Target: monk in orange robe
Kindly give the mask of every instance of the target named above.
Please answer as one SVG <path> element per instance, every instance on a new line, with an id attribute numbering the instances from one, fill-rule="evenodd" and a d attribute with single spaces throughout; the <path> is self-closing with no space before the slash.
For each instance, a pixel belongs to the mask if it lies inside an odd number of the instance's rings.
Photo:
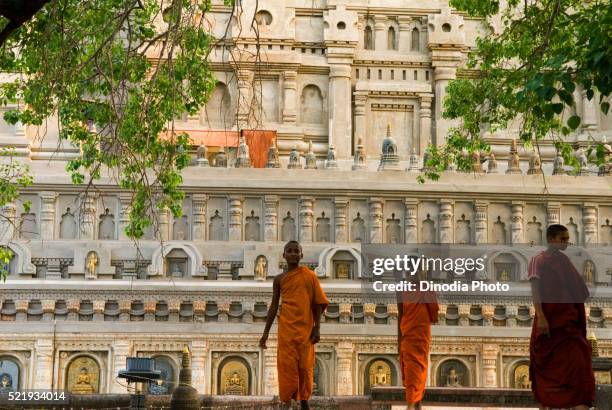
<path id="1" fill-rule="evenodd" d="M 566 249 L 569 243 L 569 232 L 565 226 L 556 224 L 547 227 L 547 236 L 548 248 L 530 260 L 528 272 L 534 300 L 535 314 L 530 341 L 530 376 L 533 394 L 542 409 L 555 408 L 572 408 L 578 410 L 588 410 L 595 400 L 595 384 L 591 358 L 591 348 L 586 338 L 586 320 L 584 302 L 589 296 L 589 291 L 583 279 L 566 255 L 560 251 Z"/>
<path id="2" fill-rule="evenodd" d="M 438 322 L 438 306 L 435 293 L 422 291 L 419 290 L 419 281 L 413 281 L 416 290 L 398 294 L 398 350 L 400 354 L 400 362 L 403 384 L 405 388 L 405 397 L 409 410 L 420 408 L 420 402 L 424 395 L 428 371 L 428 359 L 431 342 L 431 324 Z M 421 280 L 426 280 L 426 272 L 421 272 L 414 277 Z"/>
<path id="3" fill-rule="evenodd" d="M 290 241 L 285 245 L 283 257 L 287 260 L 288 271 L 275 277 L 273 284 L 273 296 L 260 346 L 265 349 L 270 328 L 273 323 L 278 311 L 279 301 L 282 300 L 281 312 L 279 317 L 278 334 L 277 364 L 280 400 L 285 407 L 290 406 L 292 399 L 300 401 L 302 409 L 309 409 L 308 401 L 312 393 L 315 361 L 315 354 L 314 345 L 320 341 L 320 318 L 329 303 L 314 272 L 306 267 L 298 265 L 303 256 L 301 246 L 297 241 Z"/>

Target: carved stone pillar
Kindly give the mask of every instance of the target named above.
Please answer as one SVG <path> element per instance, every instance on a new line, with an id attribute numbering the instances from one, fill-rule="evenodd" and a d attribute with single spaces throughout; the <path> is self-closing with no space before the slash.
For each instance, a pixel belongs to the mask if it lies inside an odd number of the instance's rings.
<path id="1" fill-rule="evenodd" d="M 354 124 L 355 128 L 354 133 L 354 144 L 357 144 L 360 137 L 362 140 L 362 144 L 364 145 L 366 153 L 368 152 L 368 148 L 373 148 L 368 146 L 366 138 L 366 112 L 367 92 L 363 91 L 356 91 L 354 94 Z M 352 148 L 356 149 L 356 145 Z"/>
<path id="2" fill-rule="evenodd" d="M 0 210 L 1 217 L 0 218 L 0 244 L 6 243 L 15 237 L 15 224 L 16 208 L 15 204 L 11 203 L 6 203 Z"/>
<path id="3" fill-rule="evenodd" d="M 347 220 L 348 202 L 348 198 L 344 197 L 335 197 L 334 200 L 335 210 L 334 214 L 335 236 L 335 243 L 343 243 L 348 242 L 348 227 Z"/>
<path id="4" fill-rule="evenodd" d="M 597 126 L 597 116 L 596 118 L 598 108 L 596 102 L 596 96 L 593 96 L 590 101 L 587 97 L 587 93 L 583 90 L 581 93 L 582 97 L 582 113 L 581 117 L 582 127 L 585 130 L 596 130 Z"/>
<path id="5" fill-rule="evenodd" d="M 483 305 L 481 310 L 483 318 L 483 325 L 486 326 L 492 326 L 495 307 L 491 305 Z"/>
<path id="6" fill-rule="evenodd" d="M 54 318 L 55 304 L 55 300 L 51 299 L 46 299 L 41 301 L 43 312 L 43 319 L 42 317 L 43 322 L 52 322 Z"/>
<path id="7" fill-rule="evenodd" d="M 375 50 L 379 51 L 383 51 L 387 50 L 387 36 L 386 27 L 387 17 L 383 15 L 378 15 L 373 17 L 375 22 L 374 27 L 374 35 L 375 45 Z"/>
<path id="8" fill-rule="evenodd" d="M 119 320 L 123 322 L 126 322 L 130 320 L 131 302 L 131 300 L 126 299 L 122 299 L 120 300 L 119 301 L 119 310 L 120 308 Z"/>
<path id="9" fill-rule="evenodd" d="M 192 211 L 193 221 L 192 228 L 193 230 L 192 237 L 194 241 L 202 241 L 206 240 L 207 236 L 206 227 L 207 227 L 206 218 L 206 211 L 207 207 L 208 195 L 204 194 L 194 194 L 192 197 Z"/>
<path id="10" fill-rule="evenodd" d="M 113 375 L 118 375 L 119 371 L 126 369 L 126 364 L 130 351 L 129 341 L 125 340 L 117 339 L 112 342 L 112 351 Z M 127 394 L 128 391 L 124 380 L 112 377 L 111 380 L 110 392 L 114 394 Z"/>
<path id="11" fill-rule="evenodd" d="M 93 311 L 94 309 L 93 320 L 96 321 L 104 321 L 104 315 L 105 305 L 106 301 L 101 299 L 102 300 L 94 300 L 93 303 Z"/>
<path id="12" fill-rule="evenodd" d="M 161 241 L 166 241 L 170 240 L 169 216 L 170 211 L 166 209 L 159 212 L 158 216 L 159 226 L 159 233 Z"/>
<path id="13" fill-rule="evenodd" d="M 266 195 L 264 198 L 265 215 L 264 228 L 264 241 L 278 241 L 278 213 L 279 197 L 275 195 Z"/>
<path id="14" fill-rule="evenodd" d="M 475 244 L 477 245 L 484 244 L 488 243 L 488 201 L 478 201 L 478 200 L 474 202 L 475 216 Z"/>
<path id="15" fill-rule="evenodd" d="M 242 211 L 243 198 L 239 197 L 229 197 L 229 235 L 228 237 L 229 241 L 242 241 L 242 217 L 243 209 Z"/>
<path id="16" fill-rule="evenodd" d="M 560 203 L 558 202 L 548 202 L 546 206 L 547 214 L 547 226 L 560 223 Z"/>
<path id="17" fill-rule="evenodd" d="M 206 362 L 209 350 L 209 345 L 208 341 L 202 340 L 193 340 L 191 344 L 192 376 L 192 386 L 200 392 L 202 393 L 210 391 L 209 386 L 206 385 L 207 381 Z"/>
<path id="18" fill-rule="evenodd" d="M 46 240 L 53 240 L 55 232 L 55 217 L 56 213 L 55 204 L 57 196 L 56 192 L 46 191 L 40 192 L 41 204 L 40 230 L 41 234 L 41 239 Z"/>
<path id="19" fill-rule="evenodd" d="M 447 304 L 441 304 L 439 305 L 438 318 L 438 323 L 441 327 L 442 326 L 446 324 L 446 322 Z"/>
<path id="20" fill-rule="evenodd" d="M 299 241 L 302 242 L 313 242 L 313 197 L 301 197 L 299 200 L 299 214 L 300 218 Z"/>
<path id="21" fill-rule="evenodd" d="M 604 321 L 604 325 L 607 329 L 608 328 L 612 326 L 612 307 L 606 307 L 602 308 L 602 313 Z"/>
<path id="22" fill-rule="evenodd" d="M 29 302 L 29 300 L 25 299 L 19 299 L 15 301 L 16 315 L 15 321 L 26 321 L 27 319 L 27 313 Z"/>
<path id="23" fill-rule="evenodd" d="M 374 319 L 376 304 L 372 303 L 365 303 L 364 306 L 364 320 L 366 324 L 372 324 L 374 323 Z"/>
<path id="24" fill-rule="evenodd" d="M 509 327 L 516 327 L 517 323 L 517 321 L 516 317 L 518 313 L 518 306 L 514 305 L 507 305 L 506 308 L 506 326 Z"/>
<path id="25" fill-rule="evenodd" d="M 483 380 L 485 388 L 490 387 L 498 387 L 497 376 L 497 360 L 499 351 L 499 347 L 496 345 L 483 345 Z"/>
<path id="26" fill-rule="evenodd" d="M 449 129 L 453 124 L 453 120 L 447 120 L 442 117 L 443 109 L 443 102 L 446 95 L 446 88 L 451 80 L 456 78 L 456 67 L 438 66 L 434 68 L 435 98 L 435 144 L 439 146 L 444 144 L 446 139 L 446 135 Z"/>
<path id="27" fill-rule="evenodd" d="M 95 236 L 96 215 L 96 201 L 94 195 L 85 195 L 82 197 L 83 203 L 82 211 L 83 209 L 82 217 L 81 234 L 80 238 L 87 240 L 94 240 Z"/>
<path id="28" fill-rule="evenodd" d="M 440 200 L 439 227 L 439 242 L 444 244 L 449 243 L 454 243 L 454 234 L 453 211 L 453 201 L 447 200 Z"/>
<path id="29" fill-rule="evenodd" d="M 598 243 L 597 214 L 597 205 L 593 203 L 583 203 L 583 215 L 584 245 L 586 246 Z"/>
<path id="30" fill-rule="evenodd" d="M 53 379 L 53 343 L 51 339 L 37 339 L 35 347 L 35 352 L 34 352 L 36 359 L 34 362 L 35 370 L 34 369 L 35 374 L 34 389 L 52 389 L 51 382 Z"/>
<path id="31" fill-rule="evenodd" d="M 352 117 L 351 108 L 351 74 L 352 72 L 350 64 L 338 64 L 334 63 L 330 65 L 328 96 L 329 125 L 328 129 L 329 135 L 329 144 L 335 146 L 338 159 L 349 159 L 351 155 Z"/>
<path id="32" fill-rule="evenodd" d="M 119 224 L 119 240 L 125 240 L 129 239 L 125 231 L 129 223 L 129 215 L 131 204 L 132 199 L 132 195 L 127 193 L 120 193 L 119 196 L 120 207 Z"/>
<path id="33" fill-rule="evenodd" d="M 340 303 L 339 305 L 340 323 L 350 323 L 351 319 L 352 305 L 351 303 Z"/>
<path id="34" fill-rule="evenodd" d="M 470 305 L 466 304 L 459 304 L 458 307 L 458 311 L 459 317 L 458 321 L 460 326 L 467 326 L 469 325 L 469 321 Z"/>
<path id="35" fill-rule="evenodd" d="M 155 321 L 156 307 L 157 303 L 156 300 L 144 300 L 144 321 Z M 179 320 L 180 301 L 176 300 L 170 300 L 168 303 L 168 307 L 169 315 L 168 320 L 171 321 L 178 322 Z"/>
<path id="36" fill-rule="evenodd" d="M 277 341 L 268 340 L 266 344 L 268 348 L 264 350 L 264 375 L 263 395 L 278 395 L 278 384 L 277 361 Z"/>
<path id="37" fill-rule="evenodd" d="M 402 53 L 407 53 L 411 51 L 411 36 L 413 24 L 412 23 L 412 16 L 398 16 L 399 32 L 399 51 Z"/>
<path id="38" fill-rule="evenodd" d="M 238 89 L 238 95 L 237 99 L 238 103 L 238 127 L 243 128 L 247 127 L 252 99 L 252 72 L 245 70 L 237 70 L 236 73 Z"/>
<path id="39" fill-rule="evenodd" d="M 381 198 L 371 198 L 369 199 L 370 239 L 370 243 L 383 243 L 383 202 Z"/>
<path id="40" fill-rule="evenodd" d="M 337 375 L 337 382 L 336 391 L 338 395 L 354 395 L 353 386 L 353 344 L 349 341 L 340 341 L 336 347 L 336 351 L 338 360 Z"/>
<path id="41" fill-rule="evenodd" d="M 511 221 L 511 240 L 512 244 L 520 244 L 524 243 L 524 220 L 523 211 L 524 203 L 517 201 L 513 201 L 511 207 L 512 212 Z"/>
<path id="42" fill-rule="evenodd" d="M 432 127 L 431 118 L 431 106 L 433 98 L 431 94 L 420 95 L 419 123 L 420 135 L 418 143 L 419 148 L 418 153 L 419 155 L 424 156 L 428 143 L 430 143 L 432 138 L 431 131 Z"/>
<path id="43" fill-rule="evenodd" d="M 297 86 L 296 82 L 297 76 L 297 71 L 283 71 L 283 97 L 282 120 L 284 124 L 295 124 L 297 119 L 296 108 L 296 92 Z"/>
<path id="44" fill-rule="evenodd" d="M 405 229 L 405 243 L 418 243 L 418 227 L 417 214 L 418 200 L 410 198 L 404 199 L 405 211 L 405 221 L 404 225 Z"/>

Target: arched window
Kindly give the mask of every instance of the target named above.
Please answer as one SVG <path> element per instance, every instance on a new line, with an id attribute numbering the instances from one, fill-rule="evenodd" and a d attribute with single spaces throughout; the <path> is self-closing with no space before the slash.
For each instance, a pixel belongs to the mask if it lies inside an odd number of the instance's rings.
<path id="1" fill-rule="evenodd" d="M 411 36 L 411 51 L 420 51 L 420 34 L 418 28 L 414 28 L 412 31 Z"/>
<path id="2" fill-rule="evenodd" d="M 389 27 L 387 37 L 387 48 L 390 50 L 397 50 L 398 48 L 396 31 L 394 27 Z"/>
<path id="3" fill-rule="evenodd" d="M 202 123 L 213 128 L 230 128 L 233 122 L 232 102 L 229 90 L 226 84 L 222 82 L 218 82 L 215 87 L 205 107 L 202 118 Z"/>
<path id="4" fill-rule="evenodd" d="M 374 45 L 372 28 L 369 25 L 365 27 L 364 34 L 364 48 L 368 50 L 372 50 L 374 49 Z"/>

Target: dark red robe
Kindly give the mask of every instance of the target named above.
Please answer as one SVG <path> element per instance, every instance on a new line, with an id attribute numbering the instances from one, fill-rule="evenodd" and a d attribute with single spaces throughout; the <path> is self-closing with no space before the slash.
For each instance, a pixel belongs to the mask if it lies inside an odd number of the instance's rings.
<path id="1" fill-rule="evenodd" d="M 549 324 L 550 337 L 538 334 L 538 318 L 537 313 L 533 324 L 530 342 L 530 376 L 534 397 L 541 405 L 557 408 L 566 408 L 581 405 L 592 405 L 595 400 L 595 384 L 591 358 L 591 348 L 586 338 L 586 320 L 584 302 L 589 295 L 585 282 L 566 255 L 559 251 L 551 253 L 545 251 L 531 259 L 529 266 L 529 279 L 538 279 L 543 312 Z"/>

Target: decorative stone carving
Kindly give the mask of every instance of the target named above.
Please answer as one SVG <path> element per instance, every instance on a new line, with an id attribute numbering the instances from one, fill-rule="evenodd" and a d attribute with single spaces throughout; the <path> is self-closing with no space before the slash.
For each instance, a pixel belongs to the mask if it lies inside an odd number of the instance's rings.
<path id="1" fill-rule="evenodd" d="M 579 175 L 587 176 L 591 173 L 590 172 L 588 164 L 588 159 L 586 154 L 584 151 L 584 149 L 579 146 L 578 145 L 574 154 L 577 159 L 579 163 Z"/>
<path id="2" fill-rule="evenodd" d="M 193 219 L 192 226 L 192 239 L 195 241 L 201 241 L 206 239 L 206 211 L 208 196 L 204 194 L 194 194 L 192 197 L 192 215 Z"/>
<path id="3" fill-rule="evenodd" d="M 214 166 L 217 167 L 227 167 L 227 158 L 224 147 L 222 145 L 217 153 L 216 152 L 215 158 L 215 162 Z"/>
<path id="4" fill-rule="evenodd" d="M 86 268 L 85 276 L 89 279 L 95 279 L 96 277 L 99 260 L 98 256 L 95 251 L 90 251 L 87 255 L 85 266 Z"/>
<path id="5" fill-rule="evenodd" d="M 409 166 L 408 171 L 411 172 L 420 172 L 419 165 L 419 158 L 416 152 L 416 148 L 413 147 L 412 153 L 411 153 L 409 161 Z"/>
<path id="6" fill-rule="evenodd" d="M 583 222 L 584 244 L 585 246 L 592 245 L 598 243 L 597 220 L 597 205 L 590 203 L 584 203 L 583 206 Z"/>
<path id="7" fill-rule="evenodd" d="M 40 227 L 41 239 L 46 240 L 54 240 L 55 224 L 55 206 L 57 195 L 57 193 L 48 191 L 40 192 L 41 203 L 40 222 Z M 87 215 L 88 207 L 89 203 L 85 203 L 85 214 Z M 93 239 L 93 236 L 86 236 L 85 239 Z M 91 222 L 84 218 L 84 224 Z"/>
<path id="8" fill-rule="evenodd" d="M 505 244 L 506 242 L 506 234 L 505 223 L 501 221 L 501 217 L 497 215 L 497 220 L 494 222 L 493 227 L 493 238 L 492 243 L 495 244 Z"/>
<path id="9" fill-rule="evenodd" d="M 289 160 L 288 169 L 302 169 L 302 166 L 299 153 L 296 146 L 294 146 L 291 151 L 290 153 Z"/>
<path id="10" fill-rule="evenodd" d="M 274 143 L 269 146 L 268 151 L 268 157 L 266 165 L 266 168 L 280 168 L 280 163 L 278 149 L 277 144 L 275 139 Z"/>
<path id="11" fill-rule="evenodd" d="M 603 146 L 604 153 L 604 157 L 603 162 L 599 167 L 598 172 L 598 176 L 608 176 L 612 175 L 612 148 L 606 141 L 604 136 L 601 141 Z"/>
<path id="12" fill-rule="evenodd" d="M 512 204 L 512 221 L 511 225 L 512 239 L 512 244 L 519 244 L 524 243 L 523 228 L 523 210 L 524 204 L 523 202 L 513 201 Z"/>
<path id="13" fill-rule="evenodd" d="M 184 275 L 187 274 L 194 277 L 203 276 L 207 276 L 208 272 L 207 268 L 203 266 L 201 253 L 192 243 L 172 243 L 158 246 L 153 253 L 151 259 L 151 263 L 148 267 L 147 272 L 148 276 L 163 276 L 166 270 L 167 258 L 172 257 L 171 252 L 181 251 L 181 254 L 187 256 L 186 268 L 187 272 L 180 272 Z"/>
<path id="14" fill-rule="evenodd" d="M 370 239 L 369 243 L 383 243 L 383 202 L 381 198 L 370 198 L 369 201 Z"/>
<path id="15" fill-rule="evenodd" d="M 291 216 L 291 212 L 289 210 L 286 215 L 283 219 L 281 230 L 281 240 L 284 242 L 297 239 L 296 232 L 296 227 L 294 218 Z"/>
<path id="16" fill-rule="evenodd" d="M 209 230 L 210 240 L 225 240 L 225 226 L 223 221 L 223 217 L 219 214 L 219 210 L 215 210 L 214 215 L 211 217 L 210 222 Z"/>
<path id="17" fill-rule="evenodd" d="M 261 281 L 265 281 L 267 276 L 268 268 L 268 262 L 267 258 L 263 255 L 259 255 L 256 260 L 255 262 L 254 275 L 255 280 Z"/>
<path id="18" fill-rule="evenodd" d="M 513 139 L 511 145 L 508 160 L 508 166 L 505 174 L 522 174 L 522 171 L 520 167 L 520 159 L 518 154 L 517 145 L 516 139 Z"/>
<path id="19" fill-rule="evenodd" d="M 360 242 L 362 243 L 367 242 L 366 232 L 364 219 L 360 217 L 360 212 L 357 212 L 356 216 L 353 220 L 351 226 L 351 242 Z"/>
<path id="20" fill-rule="evenodd" d="M 229 229 L 228 240 L 233 241 L 238 241 L 242 240 L 242 211 L 243 199 L 240 197 L 229 197 Z"/>
<path id="21" fill-rule="evenodd" d="M 114 215 L 110 213 L 109 209 L 106 207 L 104 214 L 100 215 L 100 219 L 98 233 L 98 239 L 104 240 L 108 240 L 115 239 L 115 228 Z"/>
<path id="22" fill-rule="evenodd" d="M 536 150 L 534 150 L 531 155 L 530 159 L 529 168 L 527 174 L 531 175 L 536 174 L 540 175 L 543 174 L 540 157 Z"/>
<path id="23" fill-rule="evenodd" d="M 330 237 L 330 219 L 326 216 L 325 212 L 322 212 L 320 217 L 317 218 L 316 223 L 316 242 L 329 242 L 331 238 Z"/>
<path id="24" fill-rule="evenodd" d="M 474 201 L 475 221 L 475 244 L 477 245 L 484 244 L 488 243 L 488 228 L 487 224 L 488 206 L 488 202 L 484 201 Z"/>
<path id="25" fill-rule="evenodd" d="M 387 225 L 386 226 L 386 243 L 392 244 L 396 244 L 401 243 L 401 233 L 400 220 L 395 217 L 395 213 L 392 213 L 391 218 L 386 220 Z"/>
<path id="26" fill-rule="evenodd" d="M 309 141 L 309 146 L 308 151 L 305 157 L 305 169 L 317 169 L 316 156 L 313 151 L 312 141 Z"/>
<path id="27" fill-rule="evenodd" d="M 238 155 L 235 164 L 235 168 L 251 168 L 251 161 L 250 159 L 249 148 L 242 136 L 240 136 L 239 141 Z"/>
<path id="28" fill-rule="evenodd" d="M 380 158 L 380 163 L 378 169 L 379 171 L 392 170 L 399 170 L 399 157 L 397 147 L 395 140 L 391 135 L 390 124 L 387 124 L 386 136 L 383 141 L 382 146 L 382 154 Z"/>
<path id="29" fill-rule="evenodd" d="M 366 156 L 364 147 L 362 143 L 362 139 L 360 138 L 359 137 L 358 142 L 355 151 L 354 158 L 354 162 L 352 166 L 352 170 L 363 170 L 367 168 L 366 163 Z"/>
<path id="30" fill-rule="evenodd" d="M 65 213 L 61 216 L 60 227 L 60 236 L 59 234 L 60 239 L 77 239 L 77 225 L 74 213 L 72 212 L 70 207 L 68 207 Z"/>
<path id="31" fill-rule="evenodd" d="M 487 173 L 490 174 L 497 174 L 498 172 L 498 165 L 494 153 L 490 153 L 487 168 Z"/>
<path id="32" fill-rule="evenodd" d="M 260 228 L 259 217 L 254 215 L 256 214 L 252 209 L 250 215 L 246 218 L 245 231 L 245 236 L 244 241 L 260 241 Z"/>
<path id="33" fill-rule="evenodd" d="M 435 228 L 434 221 L 431 219 L 430 214 L 427 214 L 426 219 L 422 222 L 421 231 L 421 243 L 431 244 L 436 242 L 435 233 Z"/>
<path id="34" fill-rule="evenodd" d="M 196 162 L 197 166 L 202 167 L 208 167 L 210 166 L 209 161 L 207 157 L 208 151 L 206 145 L 202 144 L 197 148 L 196 155 Z"/>
<path id="35" fill-rule="evenodd" d="M 418 202 L 414 199 L 408 198 L 404 200 L 405 211 L 404 232 L 405 239 L 405 243 L 418 243 L 417 212 L 417 206 Z"/>
<path id="36" fill-rule="evenodd" d="M 98 363 L 92 358 L 88 356 L 78 356 L 70 362 L 66 376 L 66 384 L 65 389 L 69 391 L 73 394 L 94 394 L 99 392 L 100 376 L 100 368 Z"/>
<path id="37" fill-rule="evenodd" d="M 348 199 L 343 197 L 335 197 L 334 200 L 335 209 L 334 216 L 334 238 L 336 243 L 348 242 L 348 235 L 347 230 L 348 226 L 347 221 L 347 217 Z"/>
<path id="38" fill-rule="evenodd" d="M 329 147 L 327 155 L 327 159 L 325 163 L 325 168 L 328 169 L 336 169 L 338 168 L 338 164 L 336 159 L 336 155 L 335 146 L 330 144 Z"/>
<path id="39" fill-rule="evenodd" d="M 270 195 L 266 195 L 264 198 L 265 218 L 264 225 L 264 241 L 276 241 L 278 234 L 278 206 L 279 200 L 278 196 Z"/>
<path id="40" fill-rule="evenodd" d="M 439 225 L 440 243 L 453 243 L 453 202 L 446 200 L 441 200 L 440 202 Z"/>
<path id="41" fill-rule="evenodd" d="M 303 197 L 299 199 L 300 221 L 299 242 L 313 242 L 313 197 Z"/>
<path id="42" fill-rule="evenodd" d="M 557 150 L 556 156 L 554 160 L 553 167 L 553 175 L 561 175 L 566 174 L 566 172 L 564 168 L 564 159 L 560 152 Z"/>
<path id="43" fill-rule="evenodd" d="M 480 173 L 484 172 L 482 168 L 481 159 L 481 155 L 479 151 L 475 150 L 472 154 L 471 166 L 472 172 L 476 173 Z"/>

